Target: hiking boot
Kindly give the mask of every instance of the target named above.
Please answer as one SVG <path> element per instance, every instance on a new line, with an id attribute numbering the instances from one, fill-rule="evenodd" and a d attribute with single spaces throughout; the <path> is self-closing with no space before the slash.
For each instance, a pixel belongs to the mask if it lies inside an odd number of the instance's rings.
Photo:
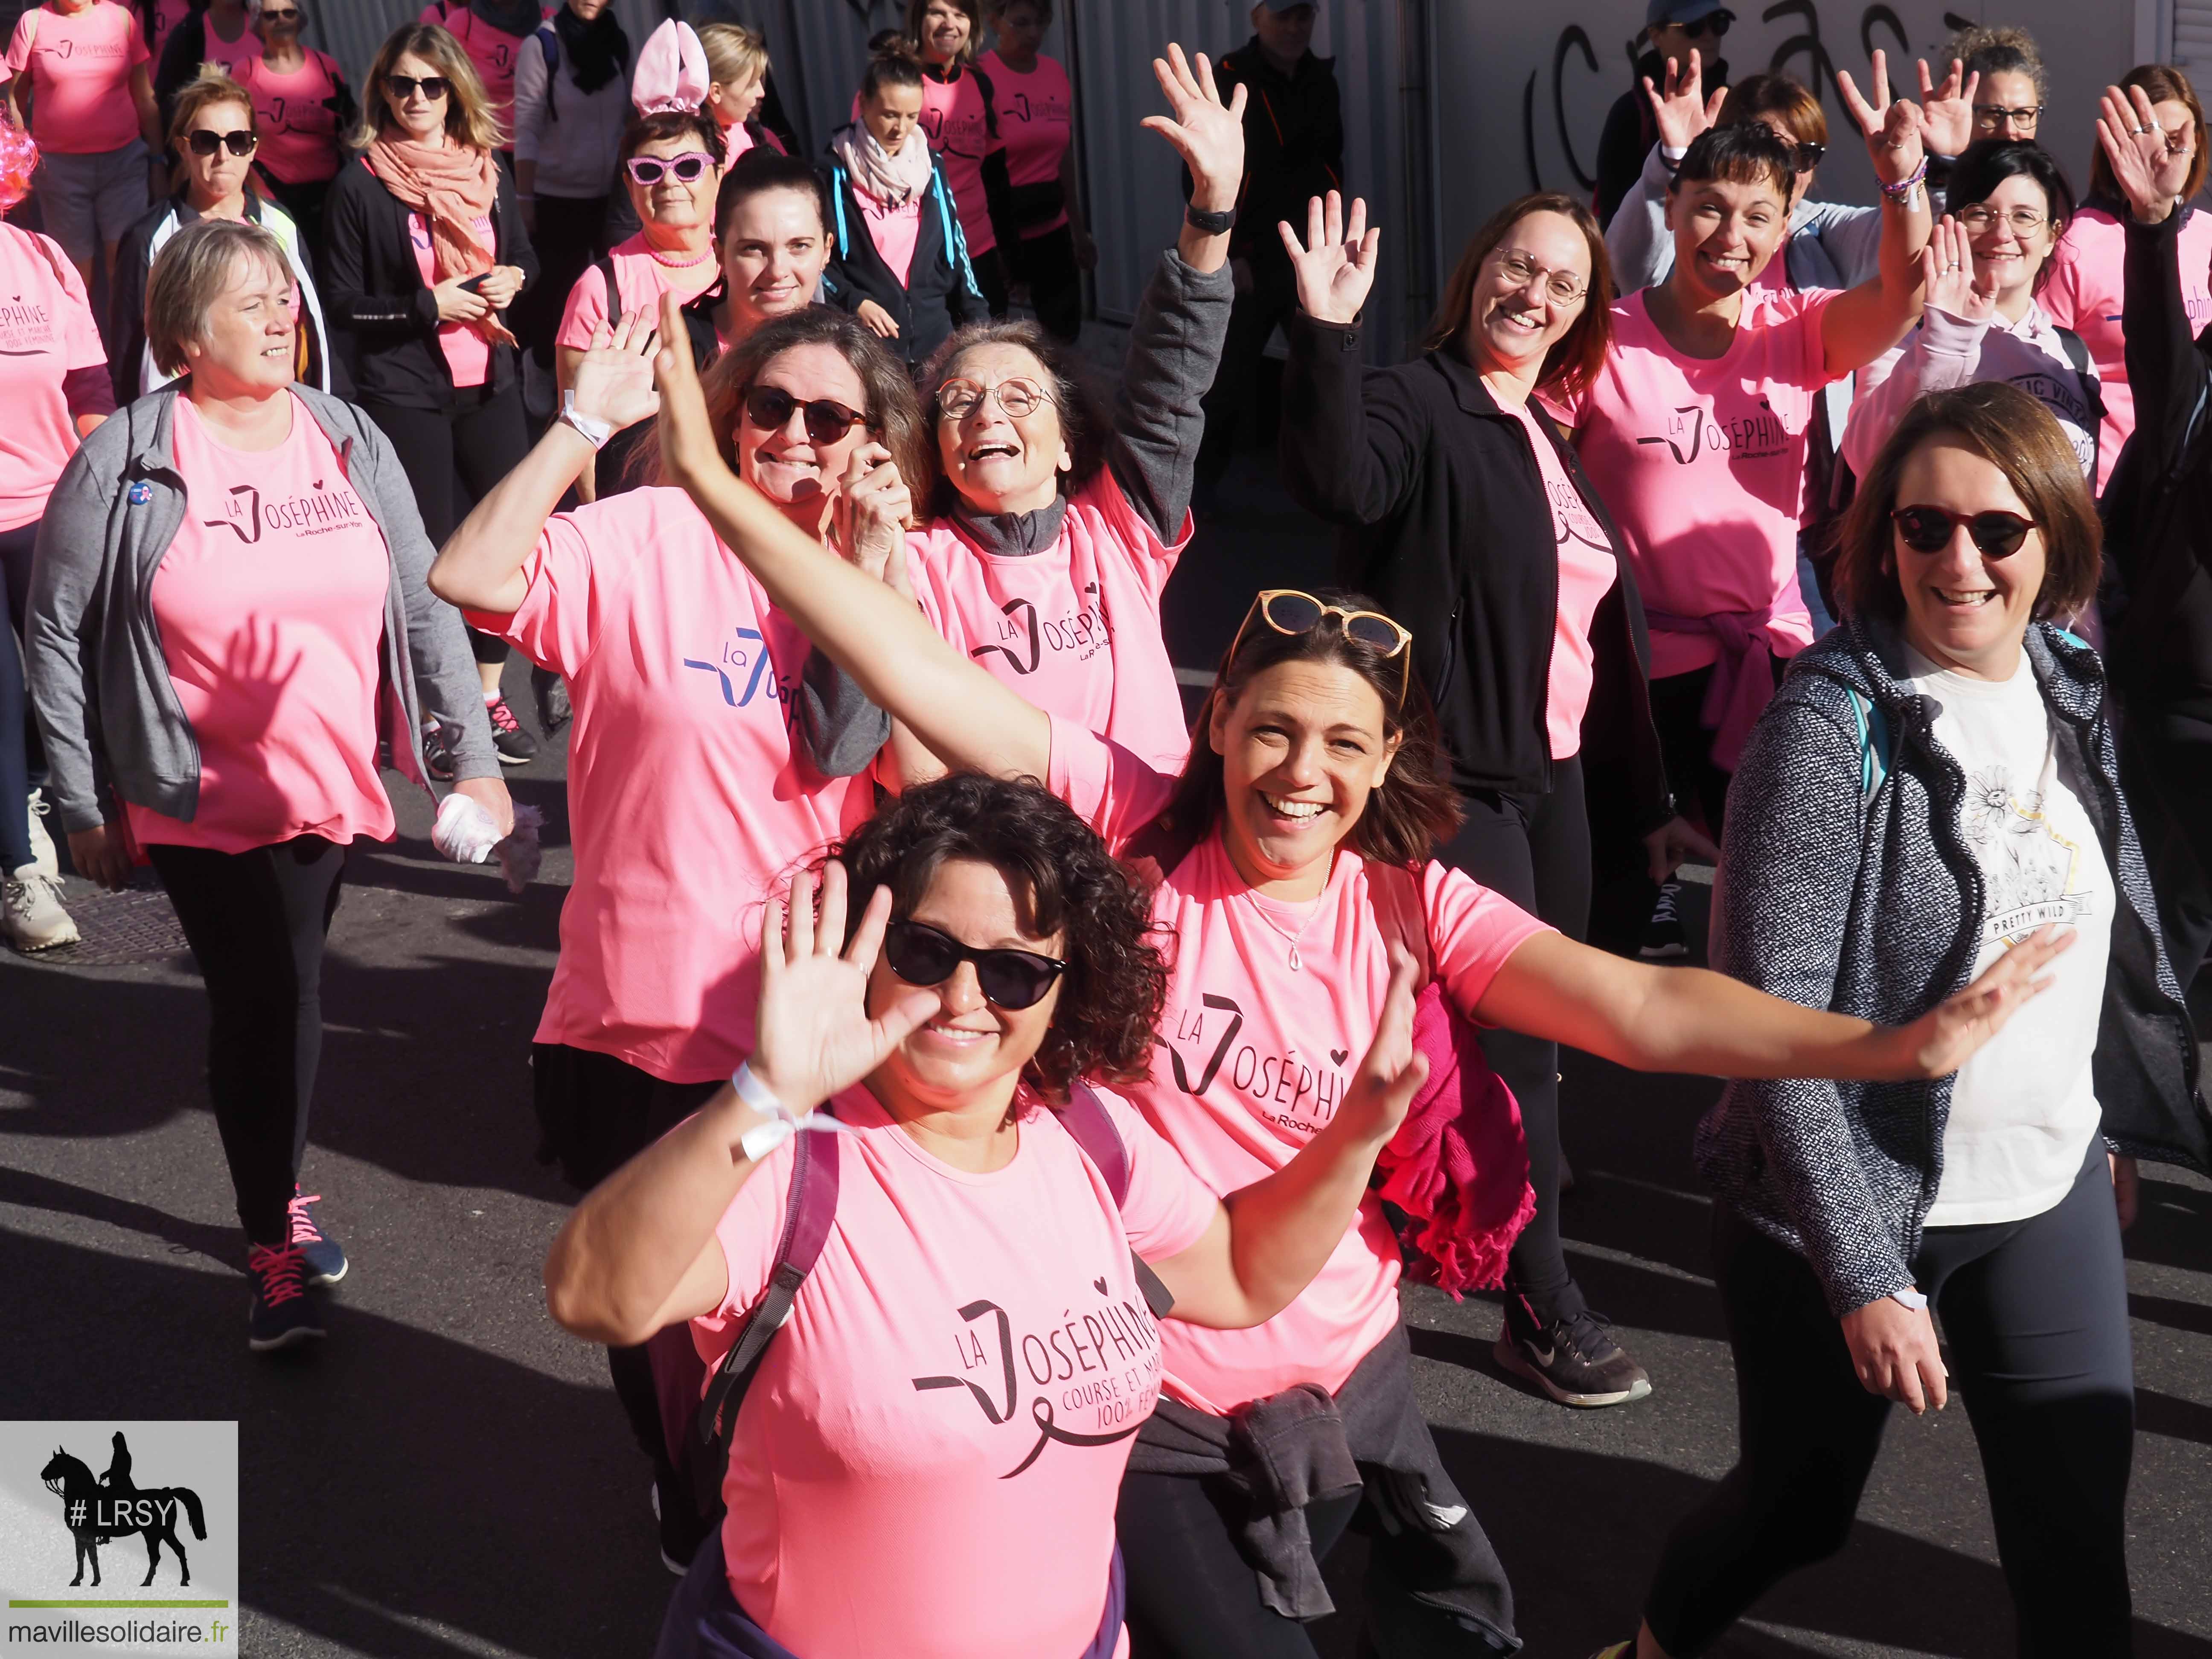
<path id="1" fill-rule="evenodd" d="M 536 741 L 522 728 L 503 695 L 489 699 L 485 706 L 493 732 L 495 750 L 503 766 L 526 765 L 536 758 L 539 749 Z"/>
<path id="2" fill-rule="evenodd" d="M 28 834 L 33 864 L 42 874 L 56 878 L 59 874 L 56 847 L 43 820 L 52 809 L 39 788 L 29 790 L 27 799 Z"/>
<path id="3" fill-rule="evenodd" d="M 1493 1351 L 1498 1364 L 1535 1385 L 1558 1403 L 1577 1407 L 1591 1408 L 1628 1403 L 1651 1394 L 1650 1376 L 1613 1341 L 1603 1317 L 1585 1310 L 1553 1322 L 1525 1337 L 1516 1331 L 1516 1321 L 1510 1310 Z"/>
<path id="4" fill-rule="evenodd" d="M 530 677 L 534 703 L 540 729 L 550 738 L 571 721 L 573 711 L 568 688 L 560 676 L 546 669 L 532 666 Z"/>
<path id="5" fill-rule="evenodd" d="M 1687 953 L 1686 941 L 1680 915 L 1680 882 L 1671 878 L 1660 884 L 1655 907 L 1643 931 L 1638 954 L 1645 960 L 1667 960 L 1684 957 Z"/>
<path id="6" fill-rule="evenodd" d="M 79 929 L 59 902 L 63 885 L 58 877 L 43 872 L 35 863 L 21 866 L 0 883 L 0 929 L 4 931 L 9 944 L 21 953 L 34 953 L 80 942 Z"/>
<path id="7" fill-rule="evenodd" d="M 321 1194 L 302 1194 L 295 1182 L 295 1194 L 288 1205 L 290 1247 L 300 1251 L 307 1261 L 308 1284 L 331 1285 L 345 1278 L 349 1264 L 342 1246 L 324 1233 L 305 1206 L 320 1200 Z"/>
<path id="8" fill-rule="evenodd" d="M 301 1250 L 289 1245 L 278 1250 L 255 1244 L 249 1251 L 247 1272 L 252 1288 L 249 1315 L 249 1346 L 254 1352 L 269 1352 L 325 1336 L 323 1298 L 307 1286 L 308 1267 Z"/>

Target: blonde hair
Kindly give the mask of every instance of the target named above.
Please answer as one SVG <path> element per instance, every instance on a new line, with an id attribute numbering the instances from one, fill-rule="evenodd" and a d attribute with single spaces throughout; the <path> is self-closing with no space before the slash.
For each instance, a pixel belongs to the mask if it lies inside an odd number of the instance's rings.
<path id="1" fill-rule="evenodd" d="M 179 158 L 174 175 L 181 178 L 186 137 L 196 122 L 210 108 L 234 104 L 244 109 L 247 128 L 259 138 L 258 121 L 250 94 L 220 63 L 203 63 L 195 78 L 178 91 L 167 136 L 169 149 Z M 256 188 L 256 175 L 249 169 L 245 185 L 249 191 Z"/>
<path id="2" fill-rule="evenodd" d="M 204 339 L 207 317 L 216 302 L 236 279 L 241 262 L 258 262 L 290 283 L 295 276 L 283 245 L 272 231 L 246 221 L 209 219 L 183 228 L 165 244 L 152 263 L 147 285 L 144 319 L 147 345 L 157 370 L 173 378 L 183 374 L 188 367 L 185 346 Z"/>
<path id="3" fill-rule="evenodd" d="M 696 31 L 706 56 L 711 82 L 737 88 L 757 78 L 764 79 L 770 68 L 765 37 L 762 33 L 740 23 L 718 22 L 704 26 Z"/>
<path id="4" fill-rule="evenodd" d="M 385 86 L 399 58 L 410 55 L 431 65 L 449 84 L 444 126 L 448 138 L 480 150 L 496 150 L 505 143 L 486 88 L 458 40 L 441 26 L 416 23 L 396 29 L 380 49 L 366 76 L 361 97 L 362 124 L 352 139 L 356 149 L 366 149 L 378 140 L 391 120 Z"/>

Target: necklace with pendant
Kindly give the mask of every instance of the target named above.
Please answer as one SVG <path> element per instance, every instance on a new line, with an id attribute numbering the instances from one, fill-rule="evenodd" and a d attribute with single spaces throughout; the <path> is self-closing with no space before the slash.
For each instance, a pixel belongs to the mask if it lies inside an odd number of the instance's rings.
<path id="1" fill-rule="evenodd" d="M 1288 964 L 1293 971 L 1303 971 L 1303 964 L 1298 947 L 1304 933 L 1310 926 L 1322 908 L 1317 899 L 1312 910 L 1295 932 L 1286 929 L 1270 915 L 1255 896 L 1248 894 L 1253 911 L 1273 932 L 1288 943 Z"/>

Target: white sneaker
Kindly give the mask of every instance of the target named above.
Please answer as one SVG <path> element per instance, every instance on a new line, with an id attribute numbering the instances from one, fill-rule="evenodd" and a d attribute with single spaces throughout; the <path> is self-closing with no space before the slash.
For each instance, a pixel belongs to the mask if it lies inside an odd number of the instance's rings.
<path id="1" fill-rule="evenodd" d="M 49 875 L 29 864 L 11 873 L 0 886 L 0 928 L 3 928 L 12 946 L 27 954 L 79 942 L 79 930 L 59 902 L 62 885 L 58 877 Z"/>
<path id="2" fill-rule="evenodd" d="M 29 841 L 35 866 L 43 875 L 58 878 L 58 871 L 55 846 L 43 820 L 52 810 L 40 789 L 34 788 L 29 792 L 27 801 Z"/>

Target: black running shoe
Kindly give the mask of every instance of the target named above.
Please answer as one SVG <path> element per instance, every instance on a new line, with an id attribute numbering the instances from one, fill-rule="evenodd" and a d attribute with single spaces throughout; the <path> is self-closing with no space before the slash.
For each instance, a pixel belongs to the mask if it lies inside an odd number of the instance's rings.
<path id="1" fill-rule="evenodd" d="M 549 670 L 533 666 L 529 676 L 540 730 L 549 738 L 556 734 L 571 720 L 573 712 L 568 690 L 561 677 Z"/>
<path id="2" fill-rule="evenodd" d="M 502 694 L 486 703 L 486 710 L 493 732 L 495 748 L 502 765 L 514 766 L 526 765 L 536 758 L 539 749 L 535 739 L 523 729 Z"/>
<path id="3" fill-rule="evenodd" d="M 1679 908 L 1682 884 L 1672 878 L 1661 884 L 1652 914 L 1645 927 L 1639 945 L 1639 956 L 1647 960 L 1665 960 L 1683 957 L 1688 951 Z"/>
<path id="4" fill-rule="evenodd" d="M 308 1267 L 302 1251 L 289 1245 L 277 1250 L 257 1244 L 249 1250 L 247 1272 L 252 1288 L 249 1315 L 249 1346 L 254 1352 L 269 1352 L 325 1336 L 322 1296 L 308 1288 Z"/>
<path id="5" fill-rule="evenodd" d="M 450 783 L 455 780 L 456 767 L 450 729 L 434 715 L 424 719 L 422 737 L 422 762 L 427 776 L 435 781 Z"/>
<path id="6" fill-rule="evenodd" d="M 1601 1316 L 1583 1311 L 1547 1325 L 1530 1335 L 1519 1335 L 1510 1314 L 1495 1344 L 1494 1356 L 1502 1366 L 1530 1382 L 1559 1403 L 1576 1407 L 1592 1408 L 1629 1403 L 1650 1395 L 1650 1377 L 1614 1341 Z"/>

